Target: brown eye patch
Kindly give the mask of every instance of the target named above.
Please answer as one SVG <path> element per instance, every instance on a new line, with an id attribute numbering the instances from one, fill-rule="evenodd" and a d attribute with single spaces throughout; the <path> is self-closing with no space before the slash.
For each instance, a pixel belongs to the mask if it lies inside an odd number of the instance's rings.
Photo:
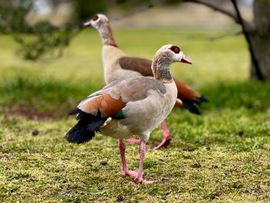
<path id="1" fill-rule="evenodd" d="M 95 21 L 98 19 L 98 16 L 96 15 L 91 18 L 94 22 Z"/>
<path id="2" fill-rule="evenodd" d="M 176 46 L 173 46 L 170 48 L 173 52 L 178 53 L 179 53 L 181 49 L 180 48 Z"/>

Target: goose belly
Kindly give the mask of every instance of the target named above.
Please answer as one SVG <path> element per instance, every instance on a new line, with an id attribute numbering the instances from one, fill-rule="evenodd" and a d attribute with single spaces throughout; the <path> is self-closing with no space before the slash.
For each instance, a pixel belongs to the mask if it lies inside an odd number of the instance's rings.
<path id="1" fill-rule="evenodd" d="M 133 137 L 131 138 L 136 138 L 136 135 L 133 134 L 128 127 L 122 124 L 120 120 L 113 120 L 109 123 L 103 128 L 101 128 L 100 133 L 105 136 L 109 136 L 118 139 L 127 139 Z M 138 136 L 137 136 L 138 138 L 140 137 Z"/>

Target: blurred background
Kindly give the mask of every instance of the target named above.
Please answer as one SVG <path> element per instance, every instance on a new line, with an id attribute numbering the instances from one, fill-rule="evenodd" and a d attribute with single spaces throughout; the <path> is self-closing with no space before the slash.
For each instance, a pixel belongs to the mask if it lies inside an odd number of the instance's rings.
<path id="1" fill-rule="evenodd" d="M 97 13 L 104 13 L 108 15 L 113 28 L 116 40 L 125 51 L 131 55 L 151 58 L 157 49 L 163 44 L 174 43 L 182 46 L 185 51 L 194 61 L 194 65 L 191 70 L 184 67 L 180 69 L 174 69 L 175 74 L 196 88 L 204 90 L 209 84 L 224 81 L 245 81 L 252 79 L 263 81 L 270 79 L 270 53 L 269 38 L 270 18 L 268 14 L 269 8 L 269 1 L 240 0 L 236 1 L 225 0 L 211 1 L 148 0 L 134 0 L 130 1 L 120 0 L 104 0 L 87 2 L 82 0 L 75 1 L 69 0 L 15 0 L 7 1 L 1 0 L 0 7 L 1 56 L 1 91 L 3 96 L 1 100 L 4 111 L 24 111 L 30 106 L 32 111 L 53 113 L 57 108 L 60 113 L 75 104 L 72 100 L 103 85 L 101 59 L 100 55 L 101 47 L 101 41 L 95 30 L 87 29 L 82 30 L 81 23 Z M 71 91 L 69 96 L 65 93 L 61 94 L 63 88 L 76 88 L 71 83 L 76 82 L 86 88 L 83 93 L 78 90 Z M 46 85 L 55 86 L 55 96 L 50 92 L 52 98 L 48 99 Z M 95 85 L 86 87 L 77 81 L 87 81 Z M 55 99 L 55 106 L 50 103 L 51 99 Z"/>
<path id="2" fill-rule="evenodd" d="M 75 0 L 0 0 L 0 160 L 2 172 L 0 176 L 0 201 L 5 202 L 56 202 L 113 202 L 117 201 L 132 202 L 146 201 L 151 202 L 210 202 L 216 200 L 222 202 L 269 202 L 270 122 L 270 0 L 101 0 L 95 1 Z M 91 142 L 81 145 L 68 144 L 63 137 L 76 121 L 73 117 L 68 117 L 67 112 L 86 96 L 104 86 L 103 70 L 101 57 L 102 43 L 98 32 L 92 28 L 82 28 L 81 24 L 97 13 L 105 13 L 110 21 L 116 42 L 121 49 L 129 55 L 151 59 L 159 48 L 165 44 L 174 44 L 180 46 L 188 57 L 192 59 L 193 65 L 173 64 L 171 69 L 175 78 L 182 80 L 208 98 L 210 102 L 200 105 L 202 116 L 197 116 L 181 109 L 174 109 L 167 120 L 172 137 L 172 142 L 168 149 L 157 151 L 149 150 L 145 164 L 147 178 L 154 179 L 165 178 L 153 186 L 134 186 L 130 180 L 121 178 L 119 171 L 119 163 L 115 140 L 97 135 Z M 130 144 L 127 158 L 132 163 L 137 163 L 137 146 Z M 159 142 L 162 135 L 161 130 L 157 128 L 152 134 L 148 147 Z"/>
<path id="3" fill-rule="evenodd" d="M 181 46 L 185 52 L 195 62 L 192 67 L 172 68 L 174 75 L 209 97 L 211 104 L 202 108 L 234 107 L 245 106 L 257 109 L 264 109 L 269 106 L 263 90 L 269 88 L 267 81 L 270 79 L 270 32 L 269 1 L 235 0 L 200 1 L 196 0 L 134 0 L 130 1 L 120 0 L 104 0 L 87 2 L 82 0 L 75 1 L 69 0 L 15 0 L 7 1 L 1 0 L 0 5 L 0 30 L 1 34 L 0 59 L 0 66 L 1 78 L 0 85 L 2 110 L 3 114 L 21 114 L 28 117 L 43 116 L 47 117 L 62 116 L 83 96 L 103 86 L 103 73 L 101 61 L 101 41 L 96 30 L 90 28 L 84 29 L 80 25 L 96 13 L 104 13 L 109 17 L 117 43 L 130 55 L 144 57 L 151 59 L 158 48 L 164 44 L 171 43 Z M 227 93 L 220 94 L 220 91 L 224 91 L 224 85 L 230 86 Z"/>

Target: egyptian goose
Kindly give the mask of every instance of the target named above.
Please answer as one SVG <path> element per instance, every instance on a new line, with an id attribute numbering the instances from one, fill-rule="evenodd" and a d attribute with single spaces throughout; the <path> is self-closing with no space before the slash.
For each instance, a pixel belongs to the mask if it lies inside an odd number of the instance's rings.
<path id="1" fill-rule="evenodd" d="M 153 60 L 152 69 L 154 77 L 146 77 L 140 76 L 131 78 L 127 78 L 123 80 L 116 80 L 106 86 L 102 89 L 92 94 L 80 102 L 76 109 L 72 110 L 69 114 L 76 114 L 78 122 L 67 134 L 67 138 L 68 142 L 81 143 L 91 140 L 97 131 L 106 136 L 110 136 L 119 140 L 118 148 L 119 147 L 122 170 L 122 175 L 134 177 L 134 183 L 153 183 L 143 179 L 143 165 L 146 149 L 146 144 L 152 131 L 168 116 L 175 104 L 177 97 L 177 90 L 176 85 L 170 72 L 169 65 L 174 62 L 179 62 L 192 63 L 185 56 L 179 47 L 171 45 L 165 45 L 158 50 Z M 123 140 L 134 136 L 138 136 L 135 138 L 140 138 L 140 156 L 138 172 L 128 170 L 125 157 L 125 145 Z"/>
<path id="2" fill-rule="evenodd" d="M 106 84 L 107 84 L 115 80 L 123 80 L 127 78 L 141 76 L 153 76 L 151 68 L 151 60 L 146 59 L 142 58 L 132 57 L 128 57 L 117 45 L 113 37 L 112 30 L 108 19 L 105 15 L 101 14 L 97 14 L 88 21 L 84 23 L 84 27 L 94 27 L 99 33 L 102 39 L 103 43 L 102 58 L 104 70 L 104 76 Z M 181 108 L 187 108 L 191 112 L 196 114 L 200 114 L 200 110 L 196 107 L 202 102 L 206 101 L 206 98 L 202 96 L 187 85 L 181 81 L 175 80 L 176 85 L 178 90 L 178 99 L 176 105 Z M 165 121 L 161 125 L 163 132 L 163 139 L 159 145 L 158 145 L 153 149 L 159 149 L 159 148 L 168 146 L 171 140 L 171 137 Z M 130 142 L 138 142 L 138 140 L 130 139 Z"/>

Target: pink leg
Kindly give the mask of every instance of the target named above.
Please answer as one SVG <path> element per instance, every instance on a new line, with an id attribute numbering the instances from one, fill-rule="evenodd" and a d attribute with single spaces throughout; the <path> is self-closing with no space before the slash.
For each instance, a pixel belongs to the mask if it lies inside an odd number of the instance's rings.
<path id="1" fill-rule="evenodd" d="M 171 140 L 171 136 L 168 127 L 167 129 L 166 121 L 164 120 L 161 125 L 161 126 L 163 133 L 163 139 L 160 144 L 155 147 L 154 146 L 154 150 L 161 149 L 159 148 L 165 147 L 165 148 L 170 144 Z"/>
<path id="2" fill-rule="evenodd" d="M 143 179 L 143 164 L 145 156 L 146 150 L 146 144 L 144 140 L 141 140 L 140 149 L 140 153 L 139 168 L 138 173 L 135 179 L 134 178 L 134 182 L 138 184 L 138 183 L 149 184 L 154 183 L 154 181 L 148 181 Z"/>
<path id="3" fill-rule="evenodd" d="M 122 139 L 120 139 L 118 144 L 120 155 L 121 162 L 122 172 L 123 176 L 128 176 L 135 177 L 137 176 L 137 172 L 135 171 L 129 171 L 127 167 L 125 156 L 125 145 Z"/>

